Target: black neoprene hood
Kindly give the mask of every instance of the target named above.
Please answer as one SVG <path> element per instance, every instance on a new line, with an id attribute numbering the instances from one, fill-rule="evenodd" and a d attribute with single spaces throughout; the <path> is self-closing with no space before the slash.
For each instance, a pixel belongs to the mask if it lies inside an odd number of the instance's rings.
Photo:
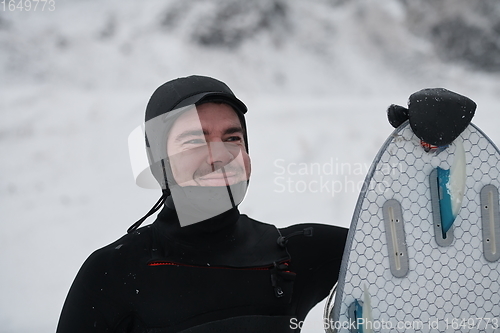
<path id="1" fill-rule="evenodd" d="M 193 105 L 198 106 L 202 104 L 211 102 L 218 103 L 223 103 L 229 105 L 236 113 L 243 129 L 243 134 L 246 152 L 248 153 L 248 144 L 246 124 L 244 115 L 247 111 L 247 108 L 243 102 L 237 98 L 228 86 L 224 83 L 216 79 L 204 76 L 190 76 L 172 80 L 165 83 L 156 89 L 152 95 L 147 105 L 145 114 L 146 144 L 148 157 L 151 171 L 165 193 L 170 194 L 170 186 L 175 183 L 170 168 L 168 159 L 166 155 L 167 151 L 166 147 L 168 134 L 176 120 L 185 111 L 185 107 Z M 170 112 L 175 110 L 180 112 Z"/>
<path id="2" fill-rule="evenodd" d="M 204 102 L 221 102 L 226 103 L 233 107 L 241 116 L 247 112 L 247 108 L 243 102 L 238 99 L 226 84 L 216 79 L 204 76 L 190 76 L 172 80 L 165 83 L 156 89 L 149 101 L 146 109 L 145 120 L 146 122 L 169 111 L 193 104 L 200 104 Z"/>

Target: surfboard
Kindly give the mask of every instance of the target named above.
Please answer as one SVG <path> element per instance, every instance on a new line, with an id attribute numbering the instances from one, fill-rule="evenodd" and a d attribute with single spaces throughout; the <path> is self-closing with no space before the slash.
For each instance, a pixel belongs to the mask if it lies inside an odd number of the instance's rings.
<path id="1" fill-rule="evenodd" d="M 366 178 L 354 212 L 345 249 L 337 287 L 327 299 L 324 322 L 326 332 L 500 332 L 500 219 L 499 198 L 500 152 L 493 142 L 472 122 L 448 147 L 426 147 L 413 132 L 407 120 L 391 134 L 376 156 Z"/>

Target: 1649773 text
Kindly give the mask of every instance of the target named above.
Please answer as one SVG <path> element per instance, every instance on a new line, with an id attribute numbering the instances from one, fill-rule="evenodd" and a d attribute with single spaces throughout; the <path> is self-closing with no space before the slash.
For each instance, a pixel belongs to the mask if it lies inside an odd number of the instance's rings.
<path id="1" fill-rule="evenodd" d="M 33 12 L 38 11 L 38 12 L 49 11 L 55 11 L 56 7 L 56 3 L 55 0 L 2 0 L 0 3 L 0 10 L 5 12 L 24 11 L 28 12 L 33 11 Z"/>

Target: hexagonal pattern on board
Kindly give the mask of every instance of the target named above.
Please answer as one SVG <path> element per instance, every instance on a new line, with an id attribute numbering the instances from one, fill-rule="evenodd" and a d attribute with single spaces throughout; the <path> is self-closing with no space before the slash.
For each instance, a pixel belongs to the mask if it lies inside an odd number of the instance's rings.
<path id="1" fill-rule="evenodd" d="M 349 233 L 348 243 L 341 270 L 334 304 L 328 303 L 325 312 L 328 318 L 328 328 L 338 328 L 338 332 L 349 332 L 349 320 L 348 309 L 355 299 L 363 302 L 365 287 L 368 292 L 372 310 L 374 332 L 407 332 L 411 331 L 434 332 L 495 332 L 500 323 L 500 260 L 493 262 L 486 260 L 483 251 L 483 243 L 480 192 L 484 185 L 491 184 L 500 189 L 500 154 L 497 148 L 478 128 L 471 124 L 460 136 L 466 155 L 466 178 L 465 191 L 461 209 L 453 225 L 453 242 L 448 246 L 439 246 L 435 240 L 429 176 L 432 170 L 438 167 L 448 170 L 453 163 L 457 146 L 454 142 L 445 150 L 438 154 L 425 152 L 408 124 L 396 129 L 376 157 L 365 183 L 368 190 L 360 195 Z M 385 228 L 382 207 L 389 199 L 395 199 L 401 206 L 408 260 L 408 271 L 404 277 L 398 278 L 391 274 L 387 235 Z"/>

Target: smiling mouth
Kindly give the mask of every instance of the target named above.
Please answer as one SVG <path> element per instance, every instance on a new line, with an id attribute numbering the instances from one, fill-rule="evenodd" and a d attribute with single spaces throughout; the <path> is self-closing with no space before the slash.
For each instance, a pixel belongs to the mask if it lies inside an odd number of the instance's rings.
<path id="1" fill-rule="evenodd" d="M 199 178 L 199 179 L 204 180 L 208 180 L 215 179 L 213 180 L 222 179 L 229 179 L 237 176 L 238 175 L 234 172 L 230 172 L 228 173 L 212 173 Z"/>
<path id="2" fill-rule="evenodd" d="M 233 171 L 225 172 L 223 167 L 221 169 L 215 172 L 210 173 L 198 178 L 199 182 L 200 182 L 209 186 L 225 186 L 232 185 L 239 181 L 239 173 Z"/>

